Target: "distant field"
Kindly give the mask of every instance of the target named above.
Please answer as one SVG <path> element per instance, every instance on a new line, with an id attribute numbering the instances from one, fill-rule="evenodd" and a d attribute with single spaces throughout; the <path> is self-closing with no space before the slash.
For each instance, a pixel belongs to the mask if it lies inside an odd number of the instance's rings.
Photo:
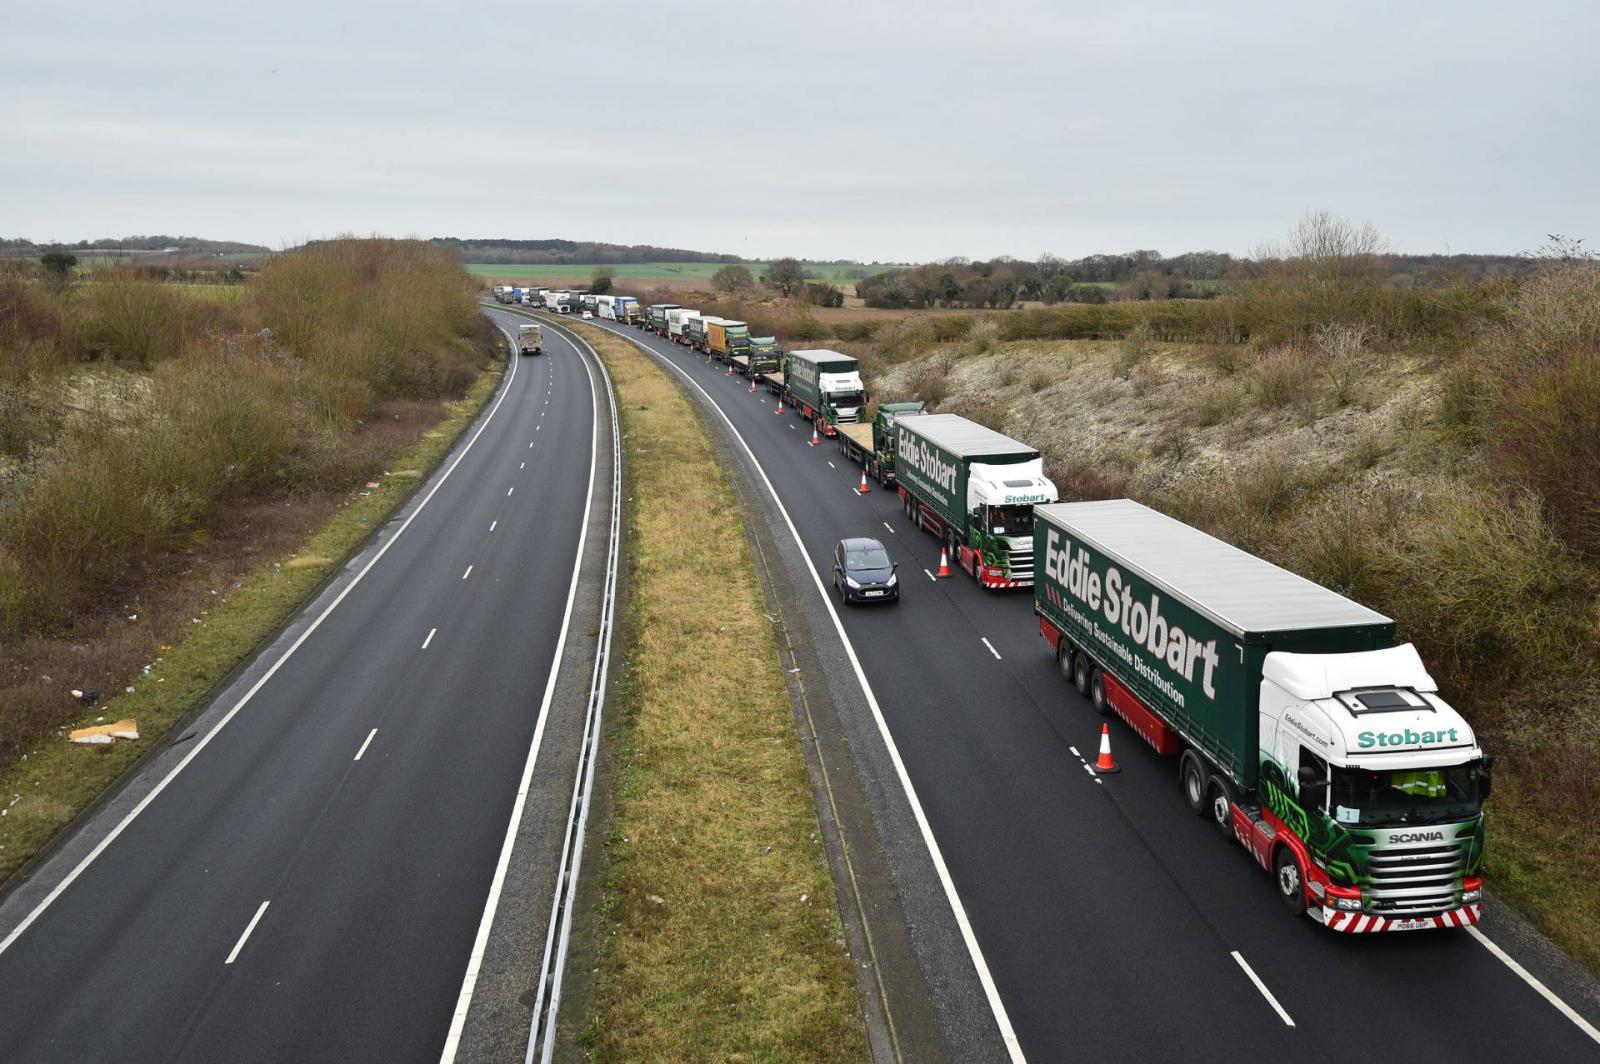
<path id="1" fill-rule="evenodd" d="M 466 268 L 475 275 L 506 280 L 567 281 L 588 280 L 601 265 L 593 264 L 507 264 L 469 263 Z M 726 263 L 706 262 L 662 262 L 604 265 L 616 278 L 640 281 L 670 281 L 708 279 Z M 808 273 L 830 283 L 846 284 L 893 267 L 886 266 L 832 265 L 806 266 Z M 766 263 L 745 263 L 746 268 L 758 277 L 766 267 Z"/>

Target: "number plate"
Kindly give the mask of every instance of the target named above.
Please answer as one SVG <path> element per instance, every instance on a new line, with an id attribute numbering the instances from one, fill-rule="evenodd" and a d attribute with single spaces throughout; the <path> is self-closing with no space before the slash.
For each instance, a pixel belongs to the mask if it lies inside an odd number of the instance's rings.
<path id="1" fill-rule="evenodd" d="M 1392 920 L 1386 929 L 1395 931 L 1428 929 L 1434 926 L 1434 921 L 1427 919 Z"/>
<path id="2" fill-rule="evenodd" d="M 881 596 L 885 593 L 880 590 L 870 590 L 863 593 L 867 597 L 874 597 Z"/>

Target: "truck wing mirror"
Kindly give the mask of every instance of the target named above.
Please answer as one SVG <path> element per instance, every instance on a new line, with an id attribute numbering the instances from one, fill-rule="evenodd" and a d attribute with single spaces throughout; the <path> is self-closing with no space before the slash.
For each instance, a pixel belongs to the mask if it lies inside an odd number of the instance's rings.
<path id="1" fill-rule="evenodd" d="M 1298 771 L 1297 776 L 1298 782 L 1302 785 L 1314 785 L 1325 782 L 1319 776 L 1314 767 L 1310 766 L 1301 766 Z"/>

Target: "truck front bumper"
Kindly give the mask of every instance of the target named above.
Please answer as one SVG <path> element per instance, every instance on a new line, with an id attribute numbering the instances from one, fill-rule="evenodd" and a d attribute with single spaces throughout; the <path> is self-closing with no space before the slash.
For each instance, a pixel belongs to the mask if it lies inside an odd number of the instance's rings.
<path id="1" fill-rule="evenodd" d="M 1392 918 L 1355 912 L 1341 911 L 1325 906 L 1308 907 L 1308 913 L 1330 930 L 1351 933 L 1457 928 L 1475 925 L 1481 917 L 1481 902 L 1475 902 L 1441 914 L 1409 918 Z"/>

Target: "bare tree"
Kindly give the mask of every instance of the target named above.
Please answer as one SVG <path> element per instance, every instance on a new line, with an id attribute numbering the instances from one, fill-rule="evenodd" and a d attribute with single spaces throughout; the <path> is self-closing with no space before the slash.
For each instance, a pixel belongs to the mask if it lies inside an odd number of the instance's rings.
<path id="1" fill-rule="evenodd" d="M 741 265 L 731 264 L 722 267 L 712 274 L 711 283 L 716 290 L 726 294 L 730 294 L 753 287 L 754 279 L 749 269 Z"/>

